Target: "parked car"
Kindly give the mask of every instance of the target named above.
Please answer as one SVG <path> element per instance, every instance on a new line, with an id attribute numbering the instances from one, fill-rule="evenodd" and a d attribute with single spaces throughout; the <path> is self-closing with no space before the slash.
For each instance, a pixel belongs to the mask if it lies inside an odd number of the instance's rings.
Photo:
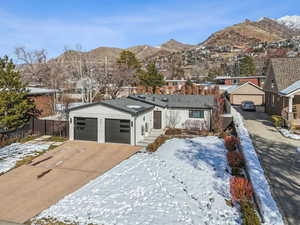
<path id="1" fill-rule="evenodd" d="M 245 111 L 256 111 L 256 107 L 254 103 L 255 102 L 249 101 L 243 101 L 241 104 L 241 109 Z"/>

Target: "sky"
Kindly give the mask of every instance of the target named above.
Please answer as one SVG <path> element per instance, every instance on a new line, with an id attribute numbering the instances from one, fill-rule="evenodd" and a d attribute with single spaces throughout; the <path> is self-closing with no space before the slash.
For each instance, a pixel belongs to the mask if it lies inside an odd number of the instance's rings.
<path id="1" fill-rule="evenodd" d="M 54 57 L 62 53 L 65 48 L 73 49 L 80 44 L 85 51 L 102 46 L 125 48 L 136 45 L 146 44 L 156 46 L 171 39 L 190 44 L 197 44 L 203 41 L 216 31 L 248 19 L 257 20 L 262 17 L 277 18 L 287 15 L 300 15 L 300 0 L 294 0 L 225 0 L 172 0 L 130 0 L 44 0 L 12 0 L 6 1 L 2 0 L 0 6 L 0 56 L 7 55 L 14 58 L 14 48 L 19 47 L 24 47 L 28 50 L 46 49 L 49 58 Z"/>

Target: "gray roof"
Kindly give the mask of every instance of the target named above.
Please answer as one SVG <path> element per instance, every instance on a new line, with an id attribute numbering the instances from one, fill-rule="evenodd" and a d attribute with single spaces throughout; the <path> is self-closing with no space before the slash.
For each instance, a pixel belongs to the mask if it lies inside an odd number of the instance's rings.
<path id="1" fill-rule="evenodd" d="M 297 81 L 300 80 L 300 57 L 296 58 L 272 58 L 270 61 L 272 67 L 274 72 L 274 78 L 279 91 L 282 91 Z"/>
<path id="2" fill-rule="evenodd" d="M 28 95 L 34 95 L 49 94 L 59 92 L 59 90 L 57 89 L 39 88 L 41 87 L 28 87 L 26 88 L 29 92 Z"/>
<path id="3" fill-rule="evenodd" d="M 287 87 L 287 88 L 281 91 L 280 90 L 280 94 L 285 95 L 287 95 L 299 89 L 300 89 L 300 80 L 298 81 L 297 81 L 291 85 Z"/>
<path id="4" fill-rule="evenodd" d="M 149 104 L 131 99 L 127 98 L 119 98 L 111 100 L 107 100 L 100 102 L 100 103 L 107 106 L 127 112 L 131 114 L 136 115 L 153 108 L 154 106 Z"/>
<path id="5" fill-rule="evenodd" d="M 175 108 L 213 108 L 214 106 L 214 97 L 212 96 L 189 95 L 130 95 L 128 98 L 154 105 L 162 107 Z"/>
<path id="6" fill-rule="evenodd" d="M 102 101 L 88 104 L 81 105 L 70 109 L 67 111 L 72 111 L 78 109 L 84 108 L 100 104 L 125 112 L 129 113 L 133 115 L 137 115 L 141 113 L 149 110 L 153 108 L 155 106 L 146 103 L 127 98 L 116 98 L 118 99 L 106 100 Z"/>

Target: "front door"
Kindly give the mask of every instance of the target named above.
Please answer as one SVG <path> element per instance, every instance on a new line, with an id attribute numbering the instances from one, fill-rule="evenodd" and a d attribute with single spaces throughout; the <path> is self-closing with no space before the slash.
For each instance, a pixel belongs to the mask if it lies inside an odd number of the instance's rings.
<path id="1" fill-rule="evenodd" d="M 154 111 L 153 118 L 154 123 L 153 126 L 154 129 L 161 129 L 161 119 L 162 121 L 161 117 L 161 113 L 162 115 L 161 111 Z"/>

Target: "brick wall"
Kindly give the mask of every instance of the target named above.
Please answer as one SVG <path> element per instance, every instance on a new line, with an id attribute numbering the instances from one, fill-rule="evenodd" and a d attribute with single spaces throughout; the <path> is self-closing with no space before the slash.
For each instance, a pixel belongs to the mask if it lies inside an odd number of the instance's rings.
<path id="1" fill-rule="evenodd" d="M 53 110 L 54 100 L 52 95 L 41 95 L 39 96 L 32 96 L 30 97 L 34 102 L 37 108 L 41 113 L 40 117 L 44 117 L 49 116 L 54 114 Z"/>

